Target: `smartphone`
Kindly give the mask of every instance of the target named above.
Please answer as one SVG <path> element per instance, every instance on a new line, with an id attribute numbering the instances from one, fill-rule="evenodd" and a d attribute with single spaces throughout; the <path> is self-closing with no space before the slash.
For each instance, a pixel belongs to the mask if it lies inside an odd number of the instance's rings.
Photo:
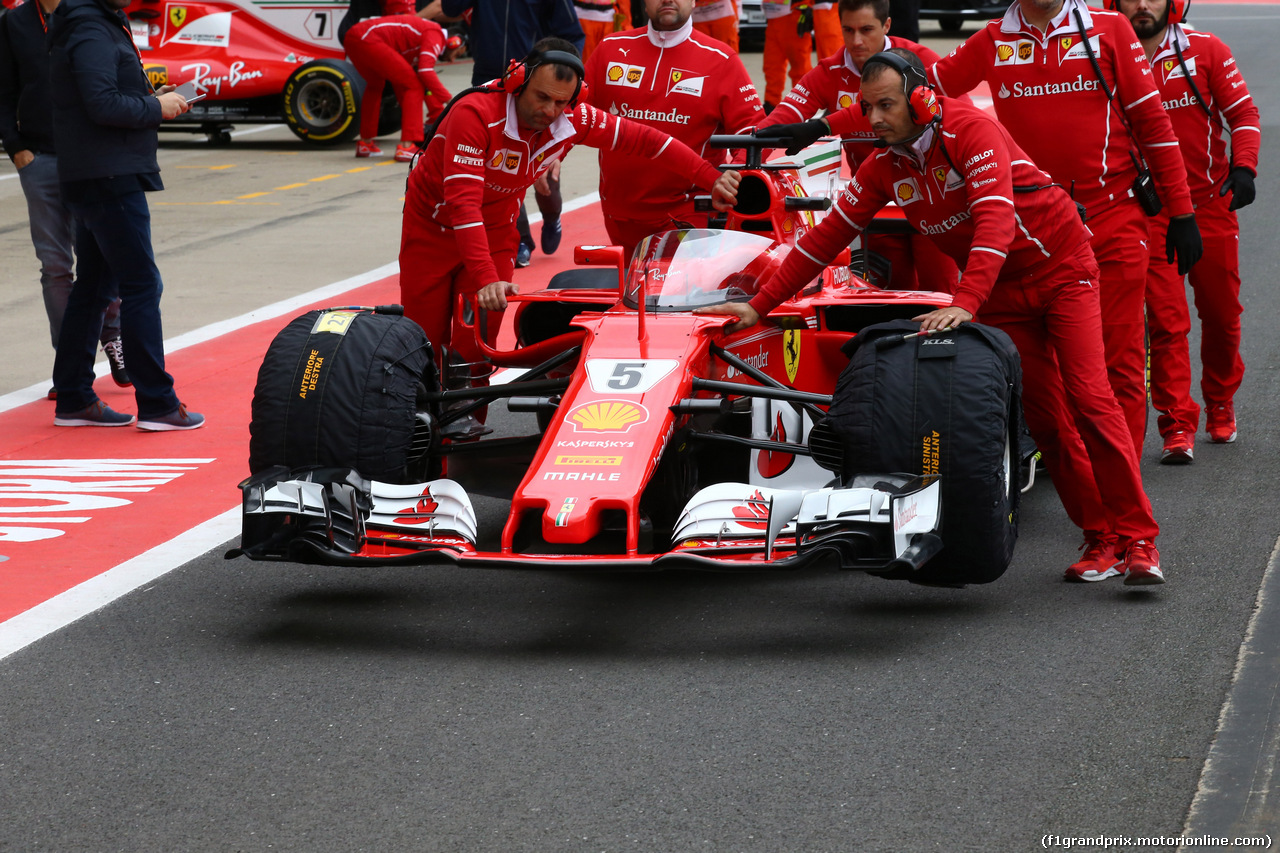
<path id="1" fill-rule="evenodd" d="M 207 93 L 202 93 L 200 94 L 194 95 L 191 97 L 185 98 L 187 104 L 190 105 L 202 100 L 207 97 Z"/>
<path id="2" fill-rule="evenodd" d="M 186 100 L 188 104 L 194 103 L 207 97 L 207 92 L 197 94 L 194 81 L 189 81 L 180 85 L 176 88 L 175 92 L 180 95 Z"/>

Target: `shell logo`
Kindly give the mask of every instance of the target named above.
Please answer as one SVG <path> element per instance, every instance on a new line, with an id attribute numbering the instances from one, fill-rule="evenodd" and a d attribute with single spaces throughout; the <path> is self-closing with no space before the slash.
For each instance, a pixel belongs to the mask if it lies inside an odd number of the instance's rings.
<path id="1" fill-rule="evenodd" d="M 639 404 L 616 400 L 602 400 L 576 407 L 565 419 L 573 424 L 575 432 L 628 432 L 632 426 L 648 420 L 649 414 L 646 408 Z"/>
<path id="2" fill-rule="evenodd" d="M 610 81 L 615 82 L 621 79 L 624 73 L 624 66 L 616 64 L 611 64 L 607 71 L 607 76 Z"/>
<path id="3" fill-rule="evenodd" d="M 997 57 L 1001 62 L 1006 62 L 1012 58 L 1014 52 L 1014 48 L 1008 44 L 1003 43 L 998 45 L 997 50 Z"/>
<path id="4" fill-rule="evenodd" d="M 789 234 L 794 230 L 794 223 L 791 217 L 787 217 L 782 223 L 782 229 L 784 233 Z"/>
<path id="5" fill-rule="evenodd" d="M 915 189 L 910 183 L 904 182 L 898 186 L 896 195 L 900 202 L 907 202 L 913 199 L 915 194 Z"/>
<path id="6" fill-rule="evenodd" d="M 501 166 L 505 155 L 505 151 L 499 151 L 494 155 L 493 159 L 489 162 L 489 166 L 493 168 L 497 168 Z"/>
<path id="7" fill-rule="evenodd" d="M 848 93 L 840 93 L 837 103 L 839 108 L 843 109 L 851 107 L 853 103 L 853 97 Z"/>

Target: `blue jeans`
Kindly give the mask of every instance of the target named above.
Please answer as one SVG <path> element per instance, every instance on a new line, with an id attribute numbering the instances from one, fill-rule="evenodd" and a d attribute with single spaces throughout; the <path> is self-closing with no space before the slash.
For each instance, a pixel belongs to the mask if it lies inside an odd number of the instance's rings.
<path id="1" fill-rule="evenodd" d="M 57 390 L 57 414 L 70 414 L 93 404 L 98 399 L 92 388 L 98 333 L 96 324 L 119 286 L 122 343 L 134 389 L 139 419 L 160 417 L 176 411 L 180 403 L 173 389 L 173 378 L 165 371 L 162 327 L 159 305 L 163 284 L 152 251 L 149 208 L 143 191 L 136 191 L 102 202 L 67 204 L 76 219 L 77 275 L 68 300 L 54 366 L 54 383 Z"/>
<path id="2" fill-rule="evenodd" d="M 31 236 L 37 257 L 41 264 L 41 282 L 43 298 L 50 327 L 52 345 L 56 348 L 68 299 L 73 283 L 74 222 L 72 214 L 62 202 L 55 155 L 35 153 L 32 161 L 17 172 L 27 202 Z M 121 336 L 118 296 L 108 306 L 99 339 L 104 343 Z"/>

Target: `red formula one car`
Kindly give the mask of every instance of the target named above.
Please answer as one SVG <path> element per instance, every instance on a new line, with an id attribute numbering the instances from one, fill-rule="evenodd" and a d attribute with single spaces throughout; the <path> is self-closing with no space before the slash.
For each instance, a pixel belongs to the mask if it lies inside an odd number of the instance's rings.
<path id="1" fill-rule="evenodd" d="M 850 272 L 848 253 L 753 329 L 726 334 L 729 317 L 691 313 L 696 307 L 749 298 L 770 277 L 829 200 L 806 197 L 791 168 L 760 164 L 760 144 L 751 137 L 712 138 L 723 147 L 748 149 L 737 206 L 713 227 L 667 231 L 644 239 L 628 263 L 618 247 L 578 247 L 576 262 L 613 268 L 562 272 L 543 291 L 512 297 L 519 346 L 510 352 L 484 348 L 493 364 L 517 369 L 518 378 L 504 384 L 426 393 L 419 417 L 420 483 L 374 482 L 352 468 L 269 468 L 244 481 L 243 544 L 228 556 L 335 564 L 443 563 L 511 568 L 777 570 L 818 564 L 909 578 L 943 547 L 939 477 L 853 469 L 823 423 L 837 379 L 849 359 L 840 349 L 868 325 L 908 318 L 950 302 L 946 294 L 879 290 Z M 504 399 L 510 411 L 531 413 L 527 435 L 450 439 L 452 423 Z M 473 493 L 510 498 L 502 524 L 484 530 L 471 501 Z M 1002 480 L 1015 515 L 1017 487 L 1006 447 Z"/>
<path id="2" fill-rule="evenodd" d="M 165 128 L 208 133 L 212 142 L 227 143 L 231 124 L 284 122 L 300 139 L 317 143 L 345 142 L 357 135 L 364 82 L 345 57 L 336 29 L 347 7 L 346 2 L 257 0 L 134 0 L 126 9 L 136 46 L 153 85 L 191 83 L 202 98 L 180 120 L 165 123 Z M 384 98 L 379 133 L 390 133 L 399 127 L 400 113 L 393 93 Z"/>

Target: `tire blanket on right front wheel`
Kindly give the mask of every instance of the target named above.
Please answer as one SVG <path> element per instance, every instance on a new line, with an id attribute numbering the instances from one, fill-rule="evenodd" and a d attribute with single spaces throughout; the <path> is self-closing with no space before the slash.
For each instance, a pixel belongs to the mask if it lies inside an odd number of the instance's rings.
<path id="1" fill-rule="evenodd" d="M 894 576 L 918 582 L 951 584 L 988 583 L 1003 575 L 1011 560 L 1017 536 L 1021 469 L 1016 456 L 1021 425 L 1021 367 L 1016 347 L 1004 331 L 969 322 L 948 333 L 902 340 L 903 335 L 919 331 L 918 323 L 901 320 L 867 327 L 843 348 L 851 359 L 837 383 L 829 413 L 830 423 L 844 446 L 844 482 L 861 473 L 892 472 L 940 476 L 943 551 L 915 573 Z"/>

